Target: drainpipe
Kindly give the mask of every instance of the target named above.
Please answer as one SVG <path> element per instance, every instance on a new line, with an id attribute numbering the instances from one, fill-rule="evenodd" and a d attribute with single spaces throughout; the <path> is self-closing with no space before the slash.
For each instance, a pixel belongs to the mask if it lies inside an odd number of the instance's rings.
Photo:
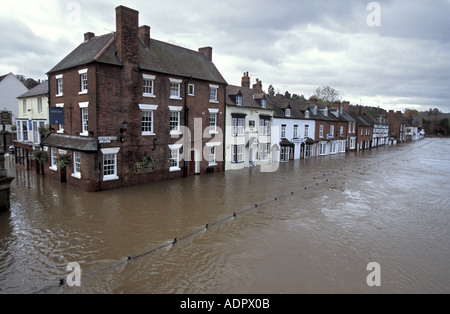
<path id="1" fill-rule="evenodd" d="M 192 80 L 192 76 L 186 81 L 185 86 L 185 99 L 184 104 L 185 122 L 185 126 L 188 130 L 189 126 L 189 110 L 187 102 L 188 100 L 188 92 L 189 84 Z M 188 163 L 187 158 L 191 156 L 191 152 L 189 151 L 187 152 L 186 150 L 189 146 L 187 142 L 188 140 L 186 137 L 187 134 L 184 134 L 184 142 L 185 142 L 183 150 L 184 150 L 184 164 L 183 175 L 184 177 L 188 177 Z"/>

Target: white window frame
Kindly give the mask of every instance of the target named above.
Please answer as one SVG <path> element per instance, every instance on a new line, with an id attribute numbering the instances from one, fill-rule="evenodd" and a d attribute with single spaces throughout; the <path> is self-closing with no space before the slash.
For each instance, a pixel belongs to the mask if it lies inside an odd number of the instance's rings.
<path id="1" fill-rule="evenodd" d="M 305 125 L 305 129 L 304 138 L 308 138 L 309 136 L 309 125 Z"/>
<path id="2" fill-rule="evenodd" d="M 299 135 L 298 129 L 299 131 L 299 127 L 298 125 L 294 125 L 293 128 L 293 138 L 296 139 L 298 138 L 298 133 Z"/>
<path id="3" fill-rule="evenodd" d="M 340 126 L 340 137 L 343 137 L 344 135 L 344 126 Z"/>
<path id="4" fill-rule="evenodd" d="M 236 106 L 243 106 L 243 100 L 242 96 L 236 96 Z"/>
<path id="5" fill-rule="evenodd" d="M 319 130 L 319 138 L 324 138 L 324 125 L 320 125 Z"/>
<path id="6" fill-rule="evenodd" d="M 25 115 L 27 112 L 27 101 L 25 98 L 22 103 L 22 110 Z"/>
<path id="7" fill-rule="evenodd" d="M 350 149 L 352 150 L 356 149 L 356 138 L 352 137 L 351 139 L 350 137 Z"/>
<path id="8" fill-rule="evenodd" d="M 80 81 L 80 90 L 79 94 L 87 94 L 88 92 L 88 74 L 87 76 L 88 69 L 84 69 L 79 71 Z"/>
<path id="9" fill-rule="evenodd" d="M 89 102 L 85 102 L 83 103 L 79 103 L 79 106 L 81 110 L 81 127 L 82 131 L 80 134 L 80 136 L 88 136 L 89 134 Z"/>
<path id="10" fill-rule="evenodd" d="M 218 94 L 219 86 L 217 85 L 209 85 L 210 87 L 210 97 L 209 102 L 212 103 L 219 103 L 218 100 Z"/>
<path id="11" fill-rule="evenodd" d="M 102 167 L 103 181 L 110 181 L 117 180 L 119 179 L 118 172 L 118 166 L 117 157 L 120 150 L 120 148 L 107 148 L 101 150 L 103 155 L 102 162 Z M 111 165 L 105 165 L 106 157 L 111 157 L 114 162 L 111 166 L 112 166 L 113 173 L 111 174 L 105 175 L 105 167 Z"/>
<path id="12" fill-rule="evenodd" d="M 261 107 L 264 109 L 268 108 L 267 107 L 267 102 L 265 98 L 262 98 L 261 101 Z"/>
<path id="13" fill-rule="evenodd" d="M 79 179 L 81 179 L 81 153 L 79 152 L 74 151 L 73 154 L 73 172 L 72 177 Z"/>
<path id="14" fill-rule="evenodd" d="M 319 142 L 319 155 L 322 156 L 326 155 L 326 144 L 325 142 L 321 142 L 320 144 Z"/>
<path id="15" fill-rule="evenodd" d="M 245 158 L 244 151 L 244 145 L 233 145 L 232 148 L 232 163 L 236 164 L 245 162 L 244 156 Z"/>
<path id="16" fill-rule="evenodd" d="M 334 133 L 335 135 L 335 125 L 331 125 L 330 128 L 330 134 L 332 137 L 333 139 L 335 137 Z"/>
<path id="17" fill-rule="evenodd" d="M 57 148 L 51 147 L 50 152 L 50 159 L 51 165 L 49 169 L 53 171 L 57 171 L 57 166 L 56 162 L 58 157 L 58 153 Z"/>
<path id="18" fill-rule="evenodd" d="M 64 88 L 63 75 L 61 74 L 56 76 L 57 86 L 57 92 L 56 97 L 62 97 L 63 95 Z"/>
<path id="19" fill-rule="evenodd" d="M 291 117 L 291 109 L 286 109 L 285 112 L 286 117 Z"/>
<path id="20" fill-rule="evenodd" d="M 154 120 L 154 111 L 158 110 L 158 105 L 149 105 L 141 104 L 139 105 L 141 112 L 141 124 L 142 136 L 151 136 L 155 135 L 155 131 L 154 126 L 155 125 Z M 150 127 L 150 131 L 147 130 L 148 126 L 144 126 L 144 123 L 148 123 L 148 121 L 144 121 L 144 115 L 147 115 L 145 114 L 150 114 L 151 123 Z"/>
<path id="21" fill-rule="evenodd" d="M 143 97 L 146 97 L 155 98 L 155 84 L 156 76 L 153 75 L 143 74 Z M 146 85 L 146 83 L 149 83 L 149 85 Z"/>
<path id="22" fill-rule="evenodd" d="M 177 100 L 182 100 L 181 95 L 181 86 L 182 80 L 170 78 L 170 99 Z"/>
<path id="23" fill-rule="evenodd" d="M 182 147 L 181 143 L 176 145 L 169 145 L 170 153 L 169 160 L 170 166 L 170 170 L 168 171 L 172 172 L 181 171 L 180 164 L 180 150 Z M 174 160 L 175 162 L 173 167 L 172 163 Z"/>
<path id="24" fill-rule="evenodd" d="M 281 136 L 282 140 L 284 138 L 286 138 L 286 131 L 287 125 L 281 125 Z"/>
<path id="25" fill-rule="evenodd" d="M 217 134 L 219 133 L 217 128 L 218 126 L 218 119 L 219 109 L 209 109 L 210 116 L 209 121 L 209 134 Z"/>
<path id="26" fill-rule="evenodd" d="M 169 106 L 170 114 L 170 119 L 169 123 L 170 127 L 170 134 L 173 135 L 180 135 L 181 133 L 181 112 L 183 108 L 184 107 L 177 107 Z M 176 118 L 177 125 L 176 129 L 173 129 L 173 122 L 175 122 L 175 116 Z"/>
<path id="27" fill-rule="evenodd" d="M 38 98 L 37 102 L 38 106 L 38 112 L 39 114 L 43 113 L 43 100 L 42 98 Z"/>
<path id="28" fill-rule="evenodd" d="M 188 87 L 188 96 L 195 96 L 195 85 L 193 84 L 189 84 Z"/>

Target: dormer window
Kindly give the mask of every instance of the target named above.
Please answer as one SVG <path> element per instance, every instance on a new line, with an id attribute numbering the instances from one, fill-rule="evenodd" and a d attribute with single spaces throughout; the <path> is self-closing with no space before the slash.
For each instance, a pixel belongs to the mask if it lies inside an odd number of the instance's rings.
<path id="1" fill-rule="evenodd" d="M 291 117 L 291 109 L 286 109 L 285 112 L 286 117 Z"/>
<path id="2" fill-rule="evenodd" d="M 265 98 L 262 98 L 261 102 L 261 106 L 264 110 L 265 109 L 267 108 L 267 102 Z"/>
<path id="3" fill-rule="evenodd" d="M 308 110 L 306 111 L 305 112 L 305 118 L 308 119 L 310 118 L 310 111 Z"/>
<path id="4" fill-rule="evenodd" d="M 239 106 L 243 106 L 243 103 L 242 96 L 236 96 L 236 105 Z"/>

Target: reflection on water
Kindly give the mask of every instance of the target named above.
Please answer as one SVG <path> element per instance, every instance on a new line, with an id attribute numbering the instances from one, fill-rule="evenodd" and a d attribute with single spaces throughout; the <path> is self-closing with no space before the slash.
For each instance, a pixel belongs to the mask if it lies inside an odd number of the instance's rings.
<path id="1" fill-rule="evenodd" d="M 93 194 L 80 191 L 43 177 L 10 168 L 11 174 L 16 177 L 11 190 L 11 213 L 0 214 L 0 293 L 50 292 L 54 293 L 450 293 L 449 213 L 448 178 L 450 174 L 450 140 L 427 139 L 422 141 L 394 147 L 383 147 L 367 152 L 283 163 L 277 173 L 261 173 L 256 169 L 194 177 Z M 60 279 L 68 275 L 66 268 L 71 261 L 81 264 L 83 275 L 81 288 L 57 287 Z M 368 288 L 366 267 L 371 261 L 381 264 L 382 287 Z M 139 255 L 161 247 L 158 251 L 143 256 Z M 141 257 L 124 263 L 128 256 Z M 176 238 L 183 240 L 174 245 L 169 244 Z M 238 212 L 237 218 L 226 219 Z M 212 227 L 203 230 L 207 223 Z"/>

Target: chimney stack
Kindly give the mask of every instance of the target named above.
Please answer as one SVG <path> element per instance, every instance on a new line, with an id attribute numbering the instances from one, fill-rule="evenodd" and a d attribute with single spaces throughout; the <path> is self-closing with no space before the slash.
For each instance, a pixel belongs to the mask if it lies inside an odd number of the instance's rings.
<path id="1" fill-rule="evenodd" d="M 250 89 L 250 81 L 249 72 L 245 72 L 243 78 L 242 77 L 242 82 L 241 84 L 242 88 L 246 88 Z"/>
<path id="2" fill-rule="evenodd" d="M 256 84 L 253 85 L 253 90 L 256 92 L 261 93 L 263 92 L 262 87 L 262 82 L 258 79 L 256 79 Z"/>
<path id="3" fill-rule="evenodd" d="M 139 56 L 139 13 L 138 11 L 122 6 L 116 7 L 116 48 L 119 58 L 125 63 L 138 64 Z"/>
<path id="4" fill-rule="evenodd" d="M 346 101 L 342 102 L 342 105 L 344 112 L 349 113 L 350 111 L 350 103 L 349 101 Z"/>
<path id="5" fill-rule="evenodd" d="M 208 60 L 212 62 L 212 56 L 213 48 L 211 47 L 202 47 L 204 48 L 199 48 L 199 52 L 205 54 L 208 59 Z"/>
<path id="6" fill-rule="evenodd" d="M 96 36 L 95 35 L 95 34 L 91 32 L 88 32 L 84 34 L 84 42 L 88 42 L 89 41 Z"/>
<path id="7" fill-rule="evenodd" d="M 142 40 L 146 48 L 150 48 L 150 33 L 151 29 L 149 26 L 145 25 L 139 28 L 139 33 L 140 37 Z"/>

